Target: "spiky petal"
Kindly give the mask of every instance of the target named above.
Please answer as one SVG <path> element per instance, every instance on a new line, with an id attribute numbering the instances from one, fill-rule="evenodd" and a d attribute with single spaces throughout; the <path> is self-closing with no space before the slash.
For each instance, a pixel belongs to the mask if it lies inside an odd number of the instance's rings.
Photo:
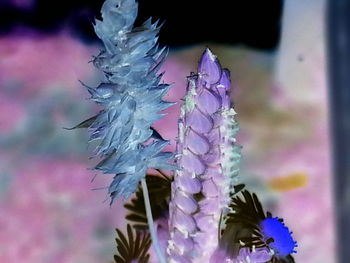
<path id="1" fill-rule="evenodd" d="M 240 159 L 239 147 L 234 144 L 234 136 L 239 127 L 233 118 L 235 113 L 231 106 L 228 91 L 230 87 L 229 71 L 221 68 L 219 62 L 209 49 L 206 49 L 201 58 L 198 69 L 198 74 L 191 75 L 188 79 L 188 86 L 184 104 L 182 108 L 179 123 L 179 137 L 177 147 L 178 158 L 177 163 L 181 169 L 175 173 L 174 181 L 172 187 L 172 199 L 170 205 L 170 232 L 171 238 L 169 242 L 168 251 L 170 262 L 208 262 L 218 243 L 217 237 L 220 214 L 230 201 L 230 195 L 238 173 L 237 165 Z"/>
<path id="2" fill-rule="evenodd" d="M 164 49 L 159 50 L 157 44 L 157 35 L 160 28 L 149 19 L 141 26 L 137 28 L 133 27 L 137 14 L 137 3 L 133 0 L 106 0 L 101 9 L 102 21 L 97 20 L 94 28 L 97 35 L 103 42 L 104 47 L 100 53 L 93 61 L 95 66 L 104 73 L 104 81 L 96 87 L 89 87 L 85 85 L 91 95 L 91 99 L 104 108 L 89 123 L 91 134 L 90 141 L 99 141 L 94 153 L 103 159 L 95 168 L 106 174 L 115 174 L 113 181 L 108 188 L 112 203 L 115 198 L 122 196 L 126 198 L 135 191 L 139 182 L 145 175 L 146 169 L 151 168 L 173 169 L 175 167 L 168 164 L 172 157 L 171 153 L 163 153 L 162 149 L 169 143 L 158 136 L 153 136 L 152 124 L 163 116 L 159 112 L 173 104 L 162 100 L 170 85 L 160 83 L 161 75 L 156 74 L 168 52 Z M 152 136 L 154 137 L 153 143 L 149 141 Z"/>

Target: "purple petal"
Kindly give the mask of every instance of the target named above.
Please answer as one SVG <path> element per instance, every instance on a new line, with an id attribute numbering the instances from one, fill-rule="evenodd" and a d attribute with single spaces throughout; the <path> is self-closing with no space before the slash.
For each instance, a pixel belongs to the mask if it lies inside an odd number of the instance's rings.
<path id="1" fill-rule="evenodd" d="M 185 139 L 185 143 L 186 143 L 188 148 L 192 151 L 197 154 L 202 154 L 202 155 L 208 152 L 210 148 L 208 140 L 203 136 L 200 135 L 193 131 L 190 128 Z"/>
<path id="2" fill-rule="evenodd" d="M 180 230 L 186 231 L 191 234 L 192 232 L 193 234 L 196 230 L 197 229 L 195 220 L 192 217 L 192 216 L 185 213 L 180 209 L 176 209 L 174 212 L 174 219 L 173 223 L 174 227 L 175 227 Z"/>
<path id="3" fill-rule="evenodd" d="M 221 142 L 219 141 L 221 137 L 220 135 L 220 131 L 219 127 L 216 128 L 212 129 L 211 132 L 206 135 L 206 136 L 208 139 L 210 144 L 218 144 Z"/>
<path id="4" fill-rule="evenodd" d="M 221 67 L 217 60 L 215 55 L 207 48 L 204 52 L 199 63 L 198 72 L 202 75 L 201 79 L 202 77 L 207 83 L 212 84 L 216 83 L 220 80 L 221 74 Z"/>
<path id="5" fill-rule="evenodd" d="M 219 171 L 220 167 L 218 166 L 216 167 L 209 167 L 206 169 L 206 173 L 200 178 L 207 179 L 211 179 L 213 180 L 215 184 L 219 184 L 225 178 L 223 174 Z"/>
<path id="6" fill-rule="evenodd" d="M 203 174 L 205 170 L 205 166 L 200 159 L 200 158 L 191 152 L 189 151 L 187 151 L 185 155 L 184 153 L 180 161 L 180 167 L 189 172 L 198 175 Z"/>
<path id="7" fill-rule="evenodd" d="M 172 239 L 174 243 L 175 243 L 177 248 L 182 251 L 190 251 L 192 250 L 194 246 L 192 238 L 188 237 L 186 238 L 180 231 L 176 230 L 175 229 Z"/>
<path id="8" fill-rule="evenodd" d="M 204 214 L 200 212 L 196 214 L 195 213 L 194 217 L 197 223 L 197 225 L 202 231 L 206 231 L 213 228 L 213 216 Z"/>
<path id="9" fill-rule="evenodd" d="M 210 259 L 210 262 L 209 263 L 227 262 L 230 262 L 228 261 L 227 260 L 227 256 L 225 251 L 220 249 L 217 249 L 212 255 Z"/>
<path id="10" fill-rule="evenodd" d="M 201 185 L 200 181 L 196 178 L 192 178 L 190 174 L 189 176 L 188 174 L 186 175 L 181 175 L 176 178 L 176 186 L 180 187 L 180 188 L 188 193 L 192 194 L 199 193 L 201 190 Z"/>
<path id="11" fill-rule="evenodd" d="M 196 101 L 198 105 L 198 107 L 204 111 L 205 111 L 210 114 L 214 113 L 214 112 L 218 111 L 221 106 L 221 101 L 220 97 L 217 96 L 207 89 L 203 89 L 196 97 Z"/>
<path id="12" fill-rule="evenodd" d="M 205 214 L 212 215 L 216 214 L 220 209 L 219 208 L 219 203 L 217 199 L 216 198 L 212 198 L 210 199 L 204 199 L 199 202 L 200 207 L 200 211 Z"/>
<path id="13" fill-rule="evenodd" d="M 230 97 L 227 93 L 227 92 L 230 88 L 231 83 L 230 82 L 230 72 L 227 70 L 223 70 L 223 73 L 220 80 L 219 84 L 217 85 L 217 89 L 222 99 L 222 106 L 227 109 L 229 109 L 231 105 Z"/>
<path id="14" fill-rule="evenodd" d="M 195 241 L 194 246 L 195 250 L 200 252 L 201 254 L 201 251 L 206 250 L 211 247 L 213 247 L 213 240 L 209 237 L 208 237 L 207 233 L 203 232 L 198 232 L 194 238 Z"/>
<path id="15" fill-rule="evenodd" d="M 176 254 L 173 253 L 171 256 L 172 261 L 170 262 L 174 263 L 172 262 L 181 263 L 192 263 L 193 261 L 189 258 L 184 255 L 180 255 Z"/>
<path id="16" fill-rule="evenodd" d="M 185 212 L 185 213 L 190 214 L 196 211 L 198 206 L 196 200 L 191 196 L 184 193 L 180 190 L 177 190 L 175 194 L 174 201 L 172 202 L 176 203 L 177 206 Z"/>
<path id="17" fill-rule="evenodd" d="M 228 89 L 229 91 L 231 83 L 230 78 L 230 72 L 226 69 L 225 68 L 222 72 L 222 74 L 219 82 L 217 86 L 218 88 L 218 89 L 227 91 Z"/>
<path id="18" fill-rule="evenodd" d="M 186 120 L 186 124 L 187 126 L 191 126 L 192 129 L 200 133 L 207 133 L 211 130 L 213 126 L 213 122 L 211 118 L 206 116 L 202 113 L 196 108 L 190 113 L 188 113 Z"/>
<path id="19" fill-rule="evenodd" d="M 204 156 L 203 157 L 203 161 L 204 159 L 205 163 L 210 164 L 219 162 L 220 160 L 221 155 L 219 145 L 214 146 L 216 147 L 212 147 L 210 152 Z"/>
<path id="20" fill-rule="evenodd" d="M 256 263 L 264 263 L 270 260 L 271 260 L 271 255 L 268 250 L 269 249 L 263 248 L 256 248 L 255 251 L 250 252 L 248 248 L 242 248 L 241 250 L 240 248 L 238 259 L 244 261 L 244 263 L 247 257 L 253 262 Z"/>
<path id="21" fill-rule="evenodd" d="M 215 183 L 214 183 L 212 179 L 207 180 L 203 181 L 202 186 L 202 193 L 207 197 L 214 197 L 218 195 L 218 188 Z"/>

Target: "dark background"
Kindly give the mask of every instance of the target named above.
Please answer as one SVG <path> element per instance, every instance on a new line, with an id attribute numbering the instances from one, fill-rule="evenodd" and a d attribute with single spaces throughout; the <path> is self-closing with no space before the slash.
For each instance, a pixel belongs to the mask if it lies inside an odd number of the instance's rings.
<path id="1" fill-rule="evenodd" d="M 161 44 L 175 47 L 203 42 L 211 42 L 231 44 L 240 44 L 259 49 L 274 49 L 278 44 L 280 32 L 280 25 L 282 6 L 282 0 L 271 0 L 267 1 L 255 0 L 219 0 L 212 3 L 208 1 L 186 0 L 168 1 L 160 0 L 139 0 L 139 10 L 138 23 L 142 22 L 151 16 L 165 22 L 160 40 Z M 58 1 L 40 0 L 15 0 L 0 0 L 0 34 L 8 34 L 14 32 L 23 32 L 23 26 L 35 29 L 43 33 L 55 33 L 63 28 L 87 42 L 96 41 L 96 37 L 92 29 L 94 18 L 100 17 L 99 10 L 104 0 L 62 0 Z"/>

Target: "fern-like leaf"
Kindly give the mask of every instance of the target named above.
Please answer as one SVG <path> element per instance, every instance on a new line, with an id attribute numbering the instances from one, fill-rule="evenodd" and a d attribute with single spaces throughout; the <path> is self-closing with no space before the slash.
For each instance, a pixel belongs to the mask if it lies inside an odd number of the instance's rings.
<path id="1" fill-rule="evenodd" d="M 154 220 L 156 220 L 166 215 L 168 210 L 168 205 L 170 197 L 171 191 L 171 179 L 166 176 L 162 174 L 164 176 L 152 175 L 146 175 L 146 180 L 149 192 L 152 213 Z M 138 230 L 144 230 L 148 229 L 146 213 L 144 202 L 142 187 L 139 186 L 134 198 L 131 199 L 130 203 L 125 204 L 124 206 L 130 213 L 126 217 L 126 219 L 133 223 L 133 227 Z"/>
<path id="2" fill-rule="evenodd" d="M 115 263 L 132 263 L 136 262 L 141 263 L 148 263 L 150 256 L 148 253 L 151 243 L 151 239 L 149 233 L 142 231 L 134 231 L 128 223 L 127 228 L 127 237 L 118 229 L 116 229 L 118 236 L 116 239 L 117 247 L 118 254 L 114 256 Z"/>
<path id="3" fill-rule="evenodd" d="M 229 207 L 234 211 L 228 214 L 226 222 L 227 224 L 234 223 L 242 223 L 248 226 L 253 227 L 266 218 L 261 204 L 256 195 L 257 194 L 250 194 L 250 192 L 246 190 L 241 192 L 243 196 L 243 200 L 238 196 L 233 198 L 231 203 Z"/>
<path id="4" fill-rule="evenodd" d="M 259 227 L 259 223 L 266 218 L 261 204 L 257 197 L 255 193 L 251 194 L 248 190 L 244 190 L 240 192 L 243 196 L 243 200 L 238 196 L 232 198 L 232 202 L 229 206 L 232 212 L 226 215 L 225 219 L 226 227 L 222 234 L 222 243 L 231 244 L 228 248 L 230 256 L 238 256 L 239 250 L 243 247 L 249 247 L 253 246 L 260 247 L 264 245 L 264 242 L 261 241 L 262 236 Z"/>

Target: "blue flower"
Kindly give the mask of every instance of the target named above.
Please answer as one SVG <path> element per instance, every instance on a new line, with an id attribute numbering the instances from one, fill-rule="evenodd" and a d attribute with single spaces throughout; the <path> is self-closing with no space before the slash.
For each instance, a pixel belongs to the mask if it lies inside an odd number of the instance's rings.
<path id="1" fill-rule="evenodd" d="M 269 242 L 269 246 L 273 249 L 277 256 L 284 257 L 292 253 L 297 253 L 293 248 L 297 247 L 297 242 L 291 237 L 292 232 L 289 232 L 289 229 L 284 224 L 282 220 L 276 217 L 269 217 L 260 222 L 261 229 L 265 242 Z"/>
<path id="2" fill-rule="evenodd" d="M 220 249 L 223 249 L 228 257 L 237 260 L 241 252 L 248 248 L 250 252 L 254 252 L 257 249 L 268 249 L 263 251 L 271 251 L 271 261 L 267 262 L 280 263 L 295 263 L 294 259 L 291 254 L 296 252 L 294 249 L 298 246 L 290 234 L 292 234 L 284 224 L 282 219 L 272 216 L 270 212 L 265 212 L 256 194 L 252 194 L 246 190 L 242 190 L 243 200 L 238 196 L 233 197 L 230 205 L 229 206 L 231 212 L 226 215 L 225 222 L 226 225 L 220 238 Z"/>

